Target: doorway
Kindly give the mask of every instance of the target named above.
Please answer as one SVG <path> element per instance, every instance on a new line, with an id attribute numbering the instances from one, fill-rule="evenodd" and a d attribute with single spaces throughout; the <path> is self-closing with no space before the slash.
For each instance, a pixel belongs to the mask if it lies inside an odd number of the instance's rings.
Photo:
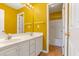
<path id="1" fill-rule="evenodd" d="M 79 13 L 78 9 L 79 11 L 79 5 L 77 2 L 76 4 L 72 3 L 71 4 L 67 3 L 63 3 L 62 6 L 62 18 L 61 18 L 63 22 L 63 33 L 62 31 L 63 34 L 62 39 L 63 37 L 63 42 L 61 43 L 63 43 L 61 47 L 60 46 L 61 49 L 60 50 L 62 54 L 62 55 L 67 56 L 78 56 L 79 55 L 78 51 L 79 53 L 79 45 L 78 47 L 79 43 L 79 38 L 78 40 L 79 36 L 79 19 L 78 21 L 79 17 L 78 15 L 79 15 L 78 11 Z M 50 21 L 49 16 L 50 18 L 49 11 L 47 10 L 47 52 L 49 53 L 45 53 L 41 55 L 44 56 L 42 55 L 47 56 L 59 56 L 58 52 L 57 54 L 55 53 L 56 47 L 55 43 L 54 45 L 53 43 L 54 47 L 52 47 L 52 49 L 49 45 L 50 45 L 50 41 L 51 41 L 51 45 L 52 45 L 52 41 L 49 39 L 51 39 L 50 36 L 54 37 L 49 33 L 51 33 L 52 33 L 56 31 L 56 30 L 53 31 L 52 29 L 51 32 L 50 31 L 50 27 L 51 28 L 53 27 L 53 24 L 51 27 L 48 26 L 50 26 L 52 22 L 58 22 L 56 20 L 51 22 L 50 24 Z M 55 52 L 52 52 L 51 53 L 50 49 L 49 50 L 48 48 L 49 48 L 51 48 L 51 50 Z M 54 26 L 54 27 L 57 27 L 56 23 Z M 49 7 L 51 5 L 50 3 L 48 6 Z M 59 43 L 61 42 L 56 41 Z M 58 27 L 57 31 L 59 29 Z M 54 7 L 53 5 L 52 8 Z M 48 10 L 50 10 L 49 9 L 48 7 Z M 58 36 L 57 38 L 59 38 Z M 61 54 L 60 55 L 61 57 Z"/>
<path id="2" fill-rule="evenodd" d="M 57 3 L 53 4 L 50 4 L 49 7 L 49 53 L 51 50 L 52 54 L 55 53 L 58 55 L 58 54 L 61 55 L 62 55 L 62 51 L 63 39 L 63 25 L 62 12 L 62 3 Z"/>
<path id="3" fill-rule="evenodd" d="M 17 33 L 23 33 L 24 31 L 24 12 L 17 14 Z"/>

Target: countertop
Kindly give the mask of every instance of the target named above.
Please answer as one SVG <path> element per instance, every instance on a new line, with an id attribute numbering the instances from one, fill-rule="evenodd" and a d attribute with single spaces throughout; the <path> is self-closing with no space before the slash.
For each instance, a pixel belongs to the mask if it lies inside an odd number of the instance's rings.
<path id="1" fill-rule="evenodd" d="M 11 46 L 11 45 L 19 43 L 27 40 L 31 40 L 38 37 L 43 36 L 43 33 L 33 33 L 32 37 L 31 35 L 25 35 L 28 33 L 23 33 L 21 34 L 15 35 L 17 34 L 13 35 L 12 34 L 12 38 L 8 40 L 8 39 L 1 41 L 0 42 L 0 49 L 4 47 Z M 2 39 L 1 37 L 0 40 Z"/>

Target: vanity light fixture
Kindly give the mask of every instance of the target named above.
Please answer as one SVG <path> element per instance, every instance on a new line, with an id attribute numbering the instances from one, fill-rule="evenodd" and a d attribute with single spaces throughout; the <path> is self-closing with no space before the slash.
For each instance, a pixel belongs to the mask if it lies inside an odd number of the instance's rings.
<path id="1" fill-rule="evenodd" d="M 33 7 L 30 3 L 27 3 L 23 5 L 29 9 L 33 9 Z"/>

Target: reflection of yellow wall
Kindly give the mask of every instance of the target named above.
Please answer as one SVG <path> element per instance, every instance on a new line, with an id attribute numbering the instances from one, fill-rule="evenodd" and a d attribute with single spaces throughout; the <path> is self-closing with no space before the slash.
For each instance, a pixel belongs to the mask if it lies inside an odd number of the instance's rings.
<path id="1" fill-rule="evenodd" d="M 60 11 L 58 12 L 54 12 L 49 14 L 49 19 L 52 20 L 57 20 L 62 18 L 62 12 Z"/>
<path id="2" fill-rule="evenodd" d="M 3 9 L 5 11 L 5 15 L 4 18 L 5 16 L 4 22 L 5 20 L 4 25 L 4 31 L 7 33 L 16 33 L 16 10 L 13 9 L 9 7 L 4 4 L 0 3 L 0 9 Z"/>
<path id="3" fill-rule="evenodd" d="M 43 32 L 44 36 L 43 39 L 44 37 L 43 42 L 43 48 L 46 49 L 46 34 L 47 36 L 46 32 L 47 28 L 46 30 L 46 19 L 47 17 L 46 16 L 47 12 L 46 14 L 47 10 L 46 11 L 47 7 L 47 4 L 41 3 L 32 3 L 32 4 L 34 8 L 33 10 L 28 9 L 25 7 L 22 8 L 18 10 L 12 9 L 14 8 L 9 7 L 4 4 L 0 3 L 0 9 L 3 9 L 5 12 L 5 21 L 4 19 L 5 23 L 3 24 L 5 24 L 4 28 L 5 26 L 5 32 L 8 33 L 16 33 L 17 31 L 17 17 L 16 19 L 17 13 L 24 12 L 24 31 L 27 32 L 32 32 L 33 30 L 33 18 L 34 20 L 34 32 Z M 39 25 L 39 29 L 38 27 Z"/>
<path id="4" fill-rule="evenodd" d="M 47 9 L 46 11 L 47 7 L 46 9 L 47 5 L 48 4 L 40 3 L 32 3 L 32 4 L 34 8 L 33 10 L 28 9 L 25 7 L 18 10 L 17 9 L 18 13 L 23 12 L 24 12 L 24 22 L 25 26 L 24 24 L 24 30 L 25 32 L 29 32 L 33 31 L 33 25 L 32 27 L 33 23 L 32 25 L 33 21 L 33 18 L 34 18 L 34 32 L 43 32 L 44 36 L 43 39 L 44 37 L 43 41 L 44 45 L 43 43 L 43 48 L 46 49 L 46 29 L 47 31 L 46 26 L 46 17 L 47 19 L 46 15 Z M 31 26 L 31 28 L 28 27 Z M 39 26 L 39 28 L 36 27 Z M 34 17 L 33 17 L 33 16 L 34 16 Z"/>
<path id="5" fill-rule="evenodd" d="M 25 7 L 22 8 L 16 11 L 19 12 L 17 13 L 24 12 L 24 32 L 32 32 L 32 29 L 30 29 L 33 27 L 32 24 L 33 16 L 32 15 L 32 11 L 28 9 Z M 29 28 L 29 27 L 30 27 L 30 28 Z"/>

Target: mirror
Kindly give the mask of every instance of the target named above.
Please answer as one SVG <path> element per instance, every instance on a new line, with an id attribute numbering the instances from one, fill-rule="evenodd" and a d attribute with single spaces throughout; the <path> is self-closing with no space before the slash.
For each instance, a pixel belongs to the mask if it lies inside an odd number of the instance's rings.
<path id="1" fill-rule="evenodd" d="M 25 25 L 25 32 L 30 32 L 30 35 L 33 35 L 34 29 L 34 7 L 33 9 L 32 5 L 25 4 L 26 9 L 26 13 L 25 18 L 26 19 L 25 22 L 26 22 Z M 28 11 L 28 12 L 27 13 L 27 11 Z M 30 19 L 30 20 L 29 21 L 29 19 Z"/>
<path id="2" fill-rule="evenodd" d="M 4 32 L 4 10 L 0 9 L 0 34 L 3 30 Z"/>

